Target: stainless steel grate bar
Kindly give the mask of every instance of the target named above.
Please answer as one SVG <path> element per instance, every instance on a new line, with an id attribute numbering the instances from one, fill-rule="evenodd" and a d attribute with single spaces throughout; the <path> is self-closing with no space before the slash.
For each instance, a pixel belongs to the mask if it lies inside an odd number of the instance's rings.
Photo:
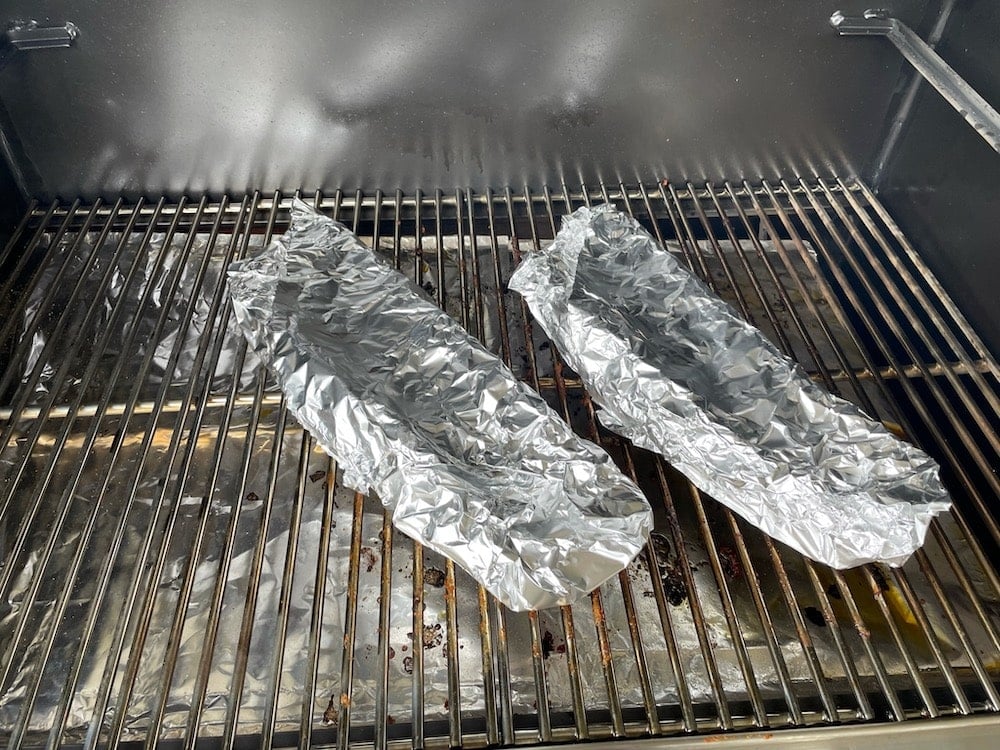
<path id="1" fill-rule="evenodd" d="M 10 386 L 0 410 L 4 440 L 0 486 L 0 600 L 13 627 L 1 636 L 0 737 L 13 746 L 209 743 L 399 747 L 488 746 L 805 726 L 842 721 L 895 721 L 1000 710 L 1000 581 L 993 566 L 996 486 L 986 470 L 997 463 L 998 367 L 874 195 L 854 179 L 810 182 L 604 184 L 492 191 L 336 193 L 309 199 L 371 242 L 536 389 L 584 435 L 601 443 L 648 494 L 656 509 L 657 535 L 639 560 L 580 605 L 529 615 L 509 613 L 465 574 L 394 532 L 378 503 L 340 486 L 335 467 L 290 420 L 279 394 L 250 368 L 242 337 L 233 336 L 220 268 L 285 230 L 291 197 L 278 194 L 229 200 L 31 206 L 3 252 L 4 290 L 35 289 L 35 298 L 54 308 L 58 292 L 71 300 L 41 333 L 93 329 L 66 344 L 47 337 L 26 367 L 25 297 L 12 298 L 4 312 L 14 359 L 0 375 Z M 937 452 L 954 478 L 958 507 L 933 525 L 926 547 L 903 568 L 887 575 L 878 565 L 839 573 L 811 563 L 748 526 L 656 458 L 599 429 L 590 397 L 505 284 L 521 255 L 549 241 L 566 211 L 609 200 L 633 216 L 823 383 Z M 101 308 L 113 278 L 117 295 Z"/>

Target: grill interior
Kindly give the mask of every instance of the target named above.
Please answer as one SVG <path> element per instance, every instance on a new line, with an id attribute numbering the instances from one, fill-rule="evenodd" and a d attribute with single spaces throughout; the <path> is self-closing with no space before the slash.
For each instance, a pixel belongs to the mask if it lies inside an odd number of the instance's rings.
<path id="1" fill-rule="evenodd" d="M 317 194 L 307 199 L 351 228 L 421 286 L 543 395 L 581 434 L 600 442 L 647 493 L 657 517 L 653 541 L 629 569 L 574 607 L 523 614 L 508 612 L 462 571 L 396 532 L 378 501 L 341 486 L 336 466 L 287 415 L 280 394 L 250 358 L 232 320 L 221 272 L 231 259 L 258 251 L 287 226 L 290 195 L 31 206 L 4 251 L 0 339 L 7 361 L 0 380 L 0 553 L 0 728 L 12 746 L 175 741 L 212 746 L 336 744 L 473 746 L 909 719 L 1000 710 L 1000 581 L 993 567 L 1000 531 L 990 508 L 1000 494 L 1000 369 L 885 210 L 861 182 L 833 179 L 790 183 L 602 185 L 539 191 Z M 812 563 L 745 524 L 658 459 L 601 428 L 586 391 L 505 284 L 520 257 L 552 237 L 563 213 L 604 200 L 628 211 L 824 386 L 893 426 L 940 460 L 957 507 L 932 525 L 926 546 L 899 571 L 874 565 L 840 573 Z"/>

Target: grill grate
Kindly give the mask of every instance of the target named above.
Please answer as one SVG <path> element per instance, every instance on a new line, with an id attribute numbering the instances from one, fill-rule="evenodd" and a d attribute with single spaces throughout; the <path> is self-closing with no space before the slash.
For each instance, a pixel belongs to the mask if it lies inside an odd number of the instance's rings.
<path id="1" fill-rule="evenodd" d="M 881 205 L 863 183 L 819 180 L 720 186 L 664 183 L 535 192 L 315 195 L 316 206 L 350 226 L 425 289 L 534 387 L 582 434 L 600 442 L 648 494 L 657 515 L 653 542 L 630 568 L 578 606 L 527 614 L 509 613 L 453 565 L 394 531 L 377 501 L 340 486 L 336 466 L 287 415 L 281 396 L 260 374 L 232 323 L 220 269 L 285 230 L 289 200 L 281 195 L 198 201 L 32 205 L 0 259 L 3 315 L 0 339 L 8 364 L 0 376 L 0 541 L 3 632 L 0 636 L 0 726 L 11 745 L 108 744 L 220 738 L 223 746 L 363 743 L 471 746 L 907 719 L 1000 710 L 1000 581 L 993 567 L 1000 531 L 989 508 L 1000 494 L 999 368 Z M 658 459 L 598 427 L 589 396 L 505 284 L 520 255 L 552 237 L 564 212 L 602 200 L 627 210 L 824 385 L 905 432 L 941 460 L 958 508 L 933 524 L 927 545 L 901 571 L 874 566 L 840 573 L 812 563 L 749 527 Z"/>

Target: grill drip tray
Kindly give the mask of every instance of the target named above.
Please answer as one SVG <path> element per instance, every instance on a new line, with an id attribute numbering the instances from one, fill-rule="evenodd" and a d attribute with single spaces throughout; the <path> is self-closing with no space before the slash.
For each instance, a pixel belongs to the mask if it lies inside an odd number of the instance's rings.
<path id="1" fill-rule="evenodd" d="M 999 369 L 881 205 L 864 185 L 838 180 L 779 184 L 607 186 L 537 192 L 315 195 L 317 205 L 359 233 L 504 359 L 583 435 L 599 440 L 646 492 L 658 517 L 653 542 L 630 568 L 578 606 L 526 614 L 505 611 L 462 571 L 393 530 L 378 501 L 343 488 L 335 465 L 287 415 L 279 393 L 263 377 L 234 327 L 221 280 L 229 259 L 255 252 L 286 227 L 291 196 L 250 196 L 234 200 L 31 206 L 2 259 L 4 371 L 0 372 L 0 590 L 0 730 L 13 746 L 178 741 L 209 746 L 375 743 L 422 746 L 513 744 L 757 728 L 768 731 L 841 722 L 884 722 L 1000 710 L 1000 581 L 987 559 L 996 553 L 1000 530 L 986 508 L 1000 496 Z M 958 508 L 933 525 L 926 547 L 899 572 L 876 566 L 839 573 L 809 562 L 745 524 L 653 456 L 598 428 L 588 395 L 506 285 L 518 258 L 552 237 L 562 215 L 584 203 L 609 201 L 630 212 L 823 384 L 917 441 L 943 463 Z"/>

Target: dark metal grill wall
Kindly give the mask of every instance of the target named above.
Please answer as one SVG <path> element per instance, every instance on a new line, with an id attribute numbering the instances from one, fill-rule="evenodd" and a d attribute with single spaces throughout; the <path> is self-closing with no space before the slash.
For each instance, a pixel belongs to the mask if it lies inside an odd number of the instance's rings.
<path id="1" fill-rule="evenodd" d="M 873 0 L 642 2 L 387 2 L 207 3 L 193 0 L 159 3 L 14 0 L 0 3 L 0 18 L 76 23 L 82 32 L 75 48 L 24 53 L 0 74 L 0 98 L 10 112 L 9 136 L 23 151 L 24 188 L 36 198 L 106 197 L 277 189 L 490 187 L 646 179 L 652 175 L 716 180 L 864 173 L 877 150 L 905 63 L 884 40 L 840 40 L 827 25 L 832 11 L 862 12 Z M 879 4 L 920 32 L 933 23 L 939 1 L 899 0 Z"/>

